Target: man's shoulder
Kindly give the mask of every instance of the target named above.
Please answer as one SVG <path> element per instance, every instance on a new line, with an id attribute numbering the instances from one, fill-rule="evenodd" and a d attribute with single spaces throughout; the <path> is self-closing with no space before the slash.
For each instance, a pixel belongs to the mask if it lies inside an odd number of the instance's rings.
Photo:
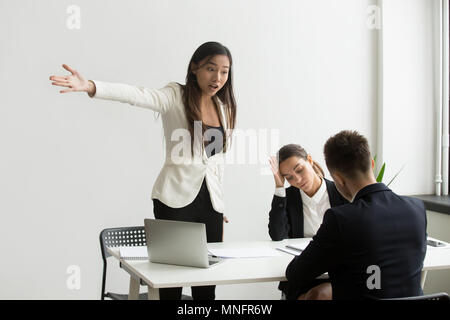
<path id="1" fill-rule="evenodd" d="M 382 206 L 391 205 L 397 208 L 400 206 L 405 208 L 407 207 L 421 211 L 425 212 L 425 207 L 423 201 L 417 198 L 406 196 L 397 195 L 395 192 L 389 191 L 390 194 L 387 198 L 379 199 L 379 203 L 384 205 Z M 372 207 L 376 207 L 378 200 L 372 198 L 371 202 L 367 202 L 367 199 L 361 198 L 352 202 L 328 209 L 327 211 L 334 214 L 343 216 L 350 215 L 355 212 L 359 212 L 372 209 Z"/>
<path id="2" fill-rule="evenodd" d="M 341 205 L 329 208 L 326 213 L 333 214 L 337 216 L 342 215 L 347 215 L 359 210 L 360 210 L 357 205 L 354 204 L 356 203 L 346 203 Z"/>
<path id="3" fill-rule="evenodd" d="M 422 200 L 409 196 L 397 196 L 406 204 L 411 207 L 416 209 L 417 211 L 424 212 L 426 211 L 425 205 Z"/>
<path id="4" fill-rule="evenodd" d="M 384 192 L 384 194 L 383 198 L 378 200 L 379 201 L 394 206 L 401 206 L 414 208 L 421 211 L 425 211 L 425 206 L 422 200 L 409 196 L 404 195 L 400 195 L 391 190 L 389 190 Z M 377 200 L 376 197 L 375 200 Z"/>

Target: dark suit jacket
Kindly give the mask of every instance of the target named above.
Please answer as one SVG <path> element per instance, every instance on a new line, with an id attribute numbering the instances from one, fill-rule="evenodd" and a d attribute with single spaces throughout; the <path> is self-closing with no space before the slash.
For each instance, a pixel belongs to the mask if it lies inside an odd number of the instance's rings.
<path id="1" fill-rule="evenodd" d="M 415 296 L 423 294 L 420 284 L 421 272 L 426 251 L 426 214 L 423 202 L 417 199 L 396 195 L 381 182 L 364 187 L 357 193 L 352 203 L 327 210 L 322 225 L 306 249 L 289 264 L 286 271 L 288 282 L 287 299 L 295 299 L 301 287 L 306 285 L 323 273 L 328 272 L 331 281 L 334 299 L 390 298 L 395 297 Z M 380 287 L 374 287 L 377 272 L 370 267 L 376 265 L 379 269 L 378 276 Z"/>
<path id="2" fill-rule="evenodd" d="M 288 238 L 304 238 L 304 228 L 303 205 L 300 190 L 297 188 L 292 186 L 286 189 L 286 197 L 279 197 L 274 195 L 272 202 L 271 209 L 269 213 L 269 234 L 272 240 L 279 241 Z M 349 202 L 339 194 L 333 182 L 326 179 L 325 180 L 331 207 L 338 206 Z"/>

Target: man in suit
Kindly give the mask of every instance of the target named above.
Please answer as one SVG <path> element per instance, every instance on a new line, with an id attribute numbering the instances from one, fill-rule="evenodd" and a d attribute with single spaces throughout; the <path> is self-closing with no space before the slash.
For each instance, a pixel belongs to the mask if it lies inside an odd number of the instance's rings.
<path id="1" fill-rule="evenodd" d="M 287 299 L 323 298 L 342 299 L 392 298 L 396 297 L 415 296 L 423 294 L 420 284 L 421 272 L 426 251 L 426 215 L 423 203 L 417 199 L 397 195 L 382 183 L 377 183 L 373 174 L 374 161 L 372 160 L 366 138 L 355 131 L 342 131 L 326 141 L 324 152 L 326 164 L 338 190 L 350 203 L 328 209 L 324 216 L 323 222 L 313 239 L 301 255 L 295 257 L 286 269 L 286 276 L 288 280 Z M 331 283 L 319 285 L 300 295 L 302 288 L 313 282 L 315 278 L 328 271 Z"/>

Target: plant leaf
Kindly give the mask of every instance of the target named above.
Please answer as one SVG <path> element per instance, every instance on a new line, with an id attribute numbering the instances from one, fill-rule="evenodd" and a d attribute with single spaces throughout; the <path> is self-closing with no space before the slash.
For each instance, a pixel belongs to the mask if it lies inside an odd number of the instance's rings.
<path id="1" fill-rule="evenodd" d="M 387 185 L 388 186 L 390 185 L 399 174 L 401 172 L 405 166 L 405 163 L 401 168 L 394 176 Z"/>
<path id="2" fill-rule="evenodd" d="M 376 179 L 377 182 L 382 182 L 383 177 L 384 175 L 386 163 L 383 163 L 383 166 L 382 166 L 378 175 Z"/>

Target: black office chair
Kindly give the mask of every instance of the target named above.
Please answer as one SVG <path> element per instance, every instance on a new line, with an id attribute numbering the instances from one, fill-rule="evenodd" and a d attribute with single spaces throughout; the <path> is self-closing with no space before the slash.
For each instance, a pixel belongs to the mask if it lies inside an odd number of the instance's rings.
<path id="1" fill-rule="evenodd" d="M 419 296 L 403 297 L 399 298 L 395 298 L 379 299 L 382 300 L 409 300 L 413 301 L 426 300 L 433 300 L 450 301 L 450 298 L 448 294 L 444 292 L 439 293 L 431 294 Z"/>
<path id="2" fill-rule="evenodd" d="M 146 240 L 144 226 L 138 226 L 136 227 L 123 227 L 103 229 L 100 233 L 100 243 L 103 262 L 103 270 L 102 283 L 101 300 L 104 300 L 106 297 L 115 300 L 128 300 L 128 295 L 109 292 L 105 292 L 107 265 L 107 258 L 111 256 L 106 249 L 111 247 L 128 246 L 146 246 Z M 139 295 L 139 300 L 146 300 L 148 295 L 144 293 Z"/>
<path id="3" fill-rule="evenodd" d="M 123 246 L 145 246 L 147 245 L 146 241 L 145 228 L 144 226 L 135 226 L 133 227 L 123 227 L 103 229 L 100 233 L 100 244 L 103 262 L 103 269 L 101 299 L 102 301 L 106 297 L 115 300 L 128 300 L 128 294 L 121 294 L 109 292 L 105 292 L 107 265 L 107 258 L 111 256 L 106 249 L 107 248 Z M 139 294 L 139 300 L 147 300 L 149 296 L 145 293 Z M 192 297 L 187 295 L 182 295 L 182 300 L 192 300 Z M 141 279 L 140 281 L 141 285 L 146 285 Z"/>

